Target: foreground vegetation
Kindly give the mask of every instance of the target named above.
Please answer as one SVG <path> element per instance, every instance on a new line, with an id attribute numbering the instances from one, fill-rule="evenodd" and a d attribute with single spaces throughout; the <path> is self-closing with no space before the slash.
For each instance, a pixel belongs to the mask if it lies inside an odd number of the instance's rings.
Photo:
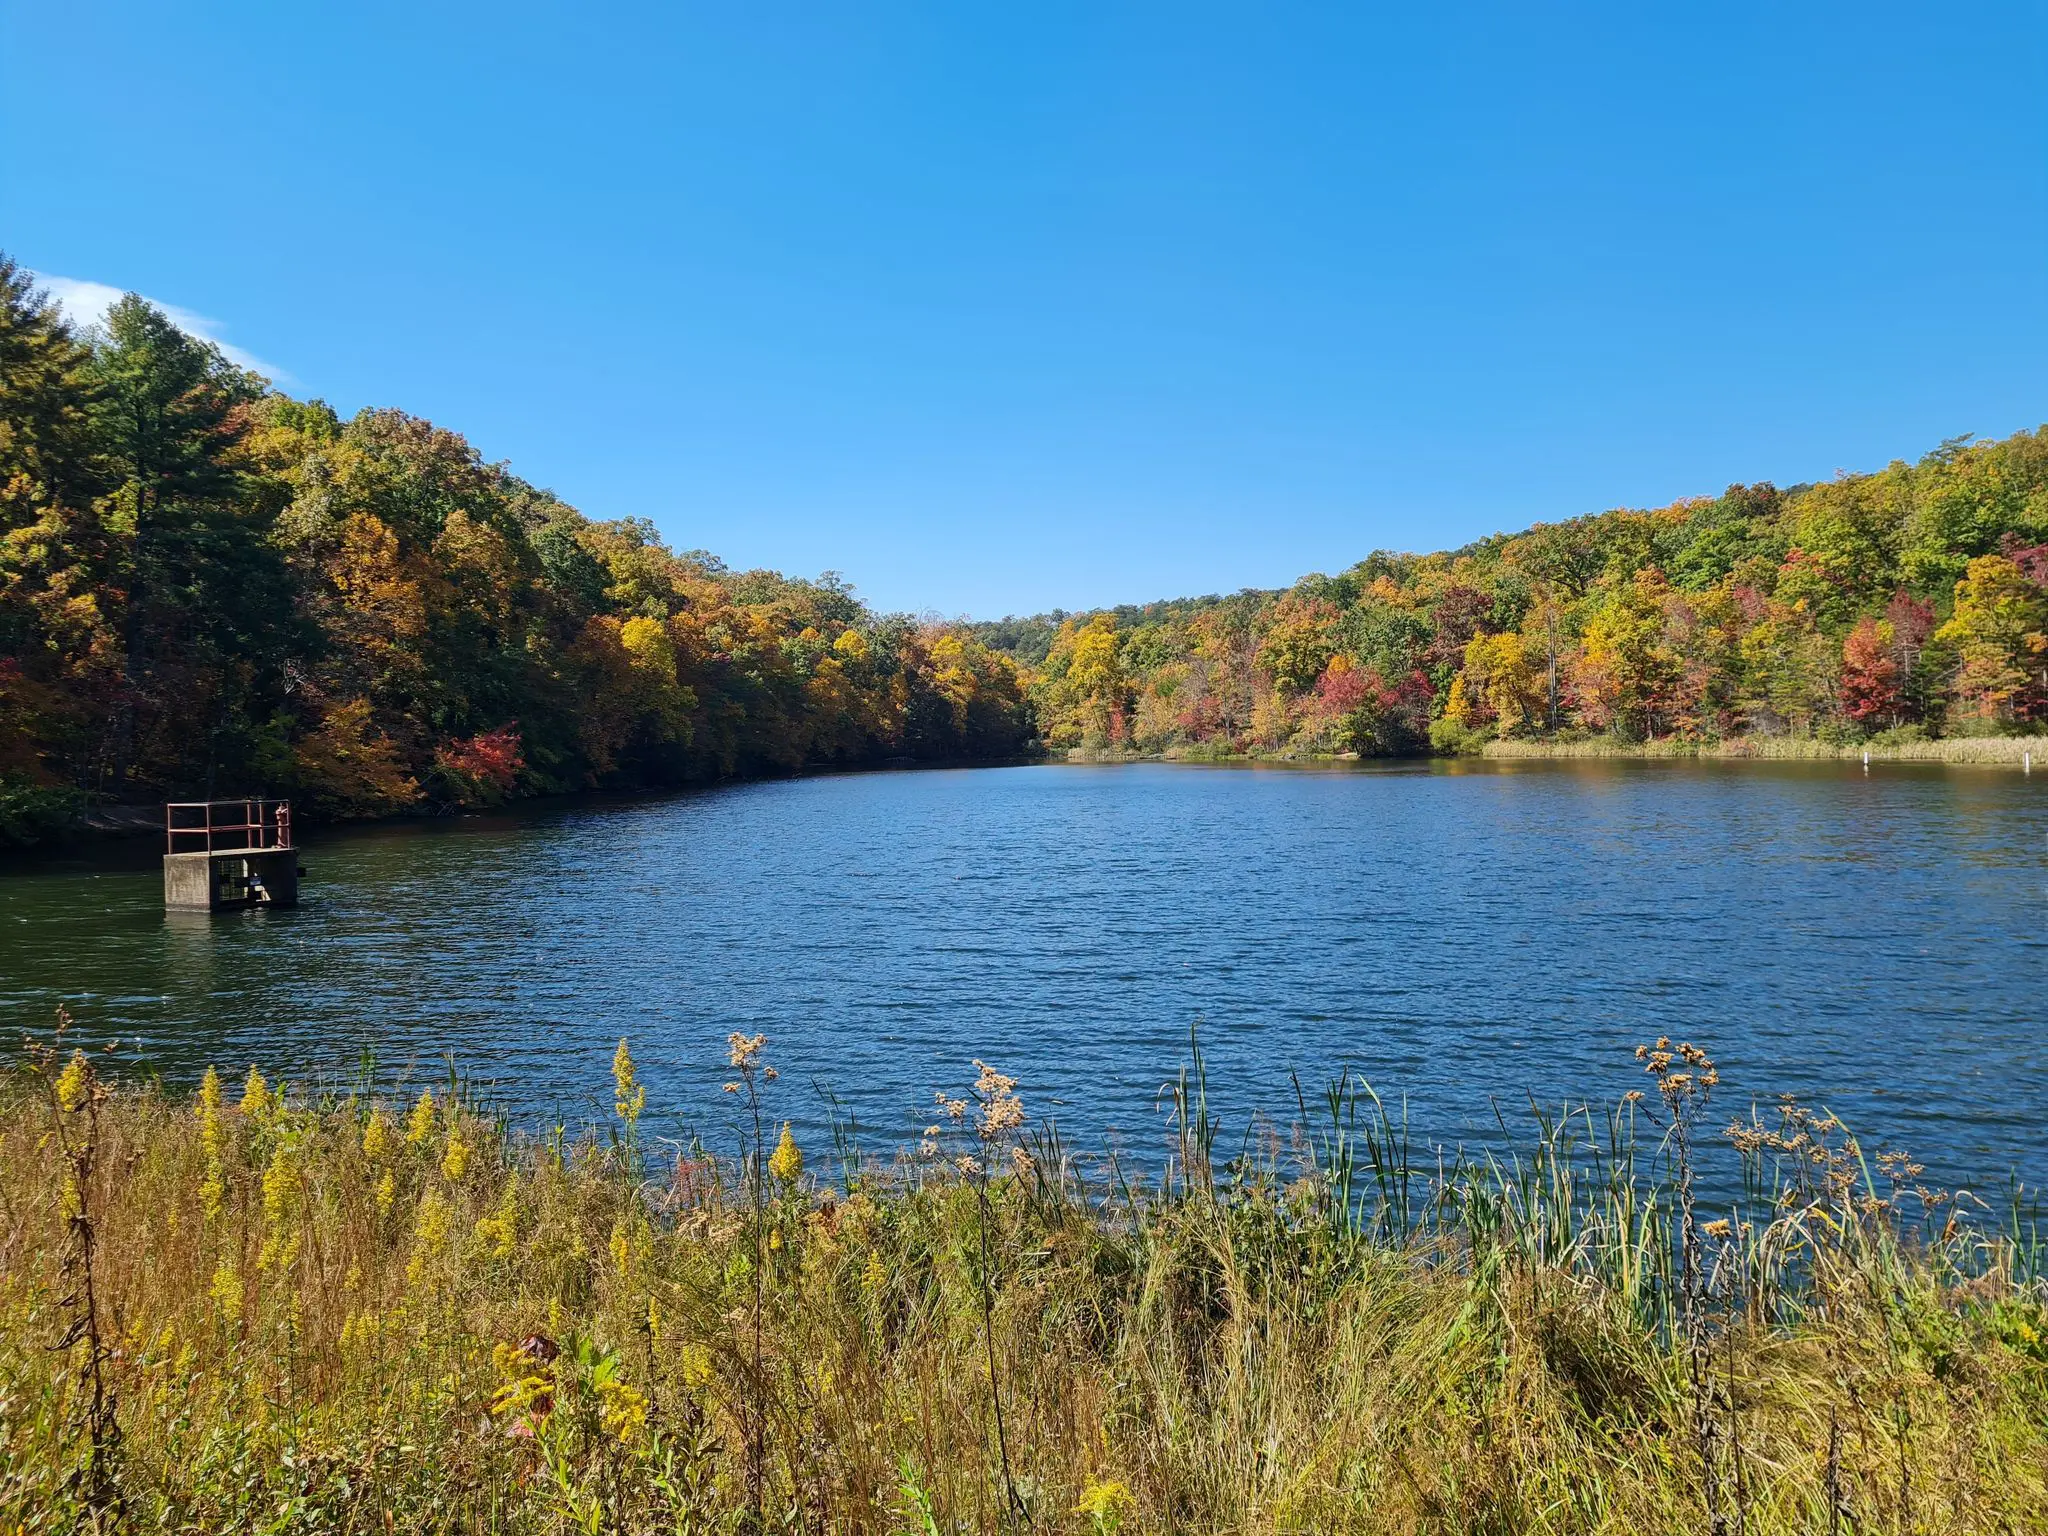
<path id="1" fill-rule="evenodd" d="M 922 1146 L 879 1165 L 840 1142 L 825 1174 L 774 1119 L 780 1096 L 760 1038 L 732 1037 L 733 1104 L 745 1129 L 732 1156 L 651 1141 L 628 1049 L 615 1059 L 615 1118 L 579 1137 L 518 1135 L 454 1091 L 299 1099 L 252 1071 L 238 1089 L 210 1076 L 192 1101 L 107 1085 L 83 1055 L 45 1048 L 7 1082 L 0 1197 L 0 1530 L 571 1531 L 2031 1531 L 2048 1525 L 2048 1324 L 2035 1235 L 1920 1184 L 1903 1157 L 1869 1160 L 1835 1120 L 1788 1102 L 1719 1133 L 1714 1066 L 1690 1046 L 1646 1047 L 1644 1089 L 1611 1109 L 1538 1120 L 1520 1159 L 1468 1161 L 1410 1148 L 1405 1128 L 1354 1080 L 1219 1167 L 1198 1061 L 1179 1082 L 1164 1171 L 1085 1180 L 1050 1129 L 1029 1133 L 1014 1083 L 988 1067 L 959 1099 L 942 1097 Z M 1692 1197 L 1715 1156 L 1740 1157 L 1744 1200 L 1715 1220 Z"/>

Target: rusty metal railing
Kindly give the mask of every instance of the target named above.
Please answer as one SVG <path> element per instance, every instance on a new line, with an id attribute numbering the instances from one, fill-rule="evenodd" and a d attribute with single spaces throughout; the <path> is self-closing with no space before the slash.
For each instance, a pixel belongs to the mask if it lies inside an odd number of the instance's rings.
<path id="1" fill-rule="evenodd" d="M 290 801 L 261 798 L 242 799 L 167 803 L 165 807 L 166 852 L 226 852 L 292 849 Z M 238 814 L 239 820 L 225 819 Z"/>

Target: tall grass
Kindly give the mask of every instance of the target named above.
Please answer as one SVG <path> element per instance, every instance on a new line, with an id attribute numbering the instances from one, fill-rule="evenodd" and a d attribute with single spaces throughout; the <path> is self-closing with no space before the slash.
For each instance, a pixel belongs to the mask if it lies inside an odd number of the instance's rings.
<path id="1" fill-rule="evenodd" d="M 923 1144 L 881 1162 L 841 1146 L 830 1181 L 812 1176 L 792 1135 L 763 1147 L 779 1108 L 763 1041 L 737 1036 L 730 1045 L 750 1131 L 736 1158 L 644 1141 L 630 1052 L 615 1060 L 617 1122 L 576 1137 L 518 1132 L 456 1088 L 388 1103 L 366 1089 L 303 1099 L 251 1072 L 238 1096 L 213 1076 L 191 1100 L 111 1084 L 62 1046 L 27 1058 L 0 1094 L 0 1530 L 898 1532 L 1001 1531 L 2032 1531 L 2048 1525 L 2048 1336 L 2040 1233 L 2023 1203 L 1976 1212 L 1899 1157 L 1870 1158 L 1838 1121 L 1790 1100 L 1721 1131 L 1707 1120 L 1710 1063 L 1664 1041 L 1645 1049 L 1646 1089 L 1609 1108 L 1531 1114 L 1513 1148 L 1470 1156 L 1416 1143 L 1403 1112 L 1348 1074 L 1220 1164 L 1200 1050 L 1169 1090 L 1170 1155 L 1151 1172 L 1084 1173 L 1050 1124 L 1027 1130 L 1016 1085 L 991 1069 L 940 1108 Z M 1741 1161 L 1741 1194 L 1723 1215 L 1700 1209 L 1692 1164 L 1712 1142 Z"/>
<path id="2" fill-rule="evenodd" d="M 1480 755 L 1490 758 L 1711 758 L 1804 761 L 1910 761 L 1976 765 L 2048 768 L 2048 736 L 1953 737 L 1918 739 L 1883 734 L 1863 742 L 1838 742 L 1803 736 L 1742 736 L 1723 739 L 1661 738 L 1644 742 L 1627 742 L 1607 735 L 1573 740 L 1498 739 L 1485 742 Z"/>

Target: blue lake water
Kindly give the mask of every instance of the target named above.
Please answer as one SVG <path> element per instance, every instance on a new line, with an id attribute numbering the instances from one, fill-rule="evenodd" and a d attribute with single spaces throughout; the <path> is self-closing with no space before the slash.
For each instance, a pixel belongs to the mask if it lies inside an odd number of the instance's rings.
<path id="1" fill-rule="evenodd" d="M 1822 1099 L 1877 1145 L 1907 1145 L 1947 1180 L 2048 1179 L 2048 776 L 1905 765 L 1510 762 L 1347 767 L 1053 766 L 835 776 L 325 835 L 309 845 L 299 910 L 208 918 L 165 914 L 147 849 L 117 867 L 58 866 L 0 876 L 0 1025 L 42 1031 L 62 998 L 91 1040 L 121 1037 L 126 1062 L 187 1082 L 210 1061 L 238 1074 L 253 1060 L 304 1083 L 345 1078 L 369 1051 L 384 1074 L 439 1080 L 448 1056 L 525 1118 L 582 1122 L 608 1110 L 610 1052 L 630 1035 L 660 1130 L 727 1140 L 733 1101 L 720 1095 L 728 1030 L 764 1031 L 778 1067 L 777 1112 L 821 1142 L 827 1084 L 878 1151 L 915 1135 L 937 1089 L 961 1092 L 980 1056 L 1020 1079 L 1027 1104 L 1081 1146 L 1155 1155 L 1164 1135 L 1159 1096 L 1199 1024 L 1227 1149 L 1255 1112 L 1294 1118 L 1293 1072 L 1312 1095 L 1340 1068 L 1362 1070 L 1430 1136 L 1478 1138 L 1528 1102 L 1614 1098 L 1642 1081 L 1631 1047 L 1662 1032 L 1704 1042 L 1721 1062 L 1728 1110 L 1787 1090 Z"/>

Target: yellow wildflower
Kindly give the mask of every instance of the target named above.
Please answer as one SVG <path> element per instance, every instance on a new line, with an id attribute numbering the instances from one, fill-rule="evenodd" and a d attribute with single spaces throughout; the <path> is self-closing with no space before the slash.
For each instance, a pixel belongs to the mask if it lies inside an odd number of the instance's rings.
<path id="1" fill-rule="evenodd" d="M 380 1179 L 375 1192 L 376 1205 L 379 1215 L 387 1214 L 396 1200 L 395 1175 L 388 1169 Z"/>
<path id="2" fill-rule="evenodd" d="M 432 1132 L 435 1112 L 435 1103 L 431 1090 L 424 1090 L 409 1116 L 405 1140 L 408 1145 L 418 1145 L 426 1141 Z"/>
<path id="3" fill-rule="evenodd" d="M 1113 1480 L 1099 1481 L 1091 1477 L 1085 1485 L 1075 1511 L 1088 1517 L 1093 1531 L 1106 1534 L 1116 1532 L 1127 1516 L 1136 1512 L 1136 1501 L 1129 1488 L 1123 1483 Z"/>
<path id="4" fill-rule="evenodd" d="M 499 1259 L 511 1257 L 516 1244 L 518 1209 L 516 1179 L 507 1179 L 495 1213 L 476 1222 L 475 1233 L 479 1238 L 492 1244 L 492 1257 Z"/>
<path id="5" fill-rule="evenodd" d="M 613 1377 L 599 1383 L 600 1419 L 604 1429 L 625 1444 L 631 1444 L 645 1427 L 648 1413 L 647 1399 L 639 1391 Z"/>
<path id="6" fill-rule="evenodd" d="M 637 1122 L 644 1108 L 646 1097 L 645 1088 L 637 1083 L 636 1069 L 626 1039 L 621 1037 L 611 1065 L 615 1081 L 615 1111 L 630 1130 Z"/>
<path id="7" fill-rule="evenodd" d="M 470 1146 L 455 1132 L 451 1132 L 441 1167 L 442 1176 L 450 1183 L 460 1183 L 466 1171 L 470 1160 Z"/>
<path id="8" fill-rule="evenodd" d="M 221 1150 L 221 1124 L 220 1119 L 221 1089 L 219 1075 L 213 1067 L 209 1066 L 200 1085 L 199 1104 L 202 1144 L 209 1153 L 216 1154 Z"/>
<path id="9" fill-rule="evenodd" d="M 802 1175 L 804 1164 L 802 1153 L 793 1137 L 790 1123 L 784 1122 L 778 1142 L 768 1161 L 769 1172 L 777 1179 L 786 1182 L 793 1182 Z"/>
<path id="10" fill-rule="evenodd" d="M 387 1149 L 390 1131 L 389 1117 L 381 1106 L 373 1108 L 365 1123 L 362 1138 L 362 1150 L 366 1158 L 374 1162 L 380 1159 Z"/>
<path id="11" fill-rule="evenodd" d="M 712 1362 L 710 1352 L 703 1344 L 694 1341 L 683 1344 L 680 1353 L 680 1369 L 685 1386 L 693 1388 L 701 1386 L 709 1380 L 712 1373 Z"/>
<path id="12" fill-rule="evenodd" d="M 227 1260 L 223 1258 L 216 1270 L 209 1287 L 209 1294 L 223 1318 L 231 1324 L 239 1321 L 242 1312 L 243 1288 L 239 1278 Z"/>
<path id="13" fill-rule="evenodd" d="M 216 1220 L 221 1213 L 225 1195 L 225 1179 L 223 1159 L 224 1137 L 220 1111 L 221 1089 L 218 1073 L 210 1066 L 202 1079 L 199 1096 L 199 1116 L 201 1140 L 206 1160 L 206 1170 L 199 1189 L 202 1218 L 208 1222 Z"/>
<path id="14" fill-rule="evenodd" d="M 257 1262 L 258 1271 L 287 1269 L 298 1253 L 299 1239 L 292 1222 L 303 1186 L 302 1177 L 286 1146 L 279 1145 L 263 1175 L 264 1212 L 267 1231 Z"/>
<path id="15" fill-rule="evenodd" d="M 270 1106 L 267 1082 L 262 1073 L 253 1064 L 245 1081 L 240 1108 L 243 1114 L 259 1122 L 266 1119 Z"/>
<path id="16" fill-rule="evenodd" d="M 288 1220 L 296 1204 L 303 1182 L 287 1148 L 281 1145 L 275 1151 L 263 1177 L 265 1221 L 275 1224 Z"/>
<path id="17" fill-rule="evenodd" d="M 91 1068 L 82 1051 L 74 1051 L 72 1057 L 56 1080 L 54 1091 L 59 1107 L 66 1112 L 75 1111 L 85 1102 L 91 1087 Z"/>
<path id="18" fill-rule="evenodd" d="M 417 1284 L 423 1277 L 430 1262 L 445 1246 L 451 1209 L 444 1197 L 436 1190 L 429 1190 L 420 1203 L 416 1222 L 414 1251 L 407 1270 L 408 1283 Z"/>
<path id="19" fill-rule="evenodd" d="M 877 1252 L 870 1249 L 862 1274 L 862 1285 L 871 1294 L 878 1295 L 887 1286 L 888 1272 Z"/>

